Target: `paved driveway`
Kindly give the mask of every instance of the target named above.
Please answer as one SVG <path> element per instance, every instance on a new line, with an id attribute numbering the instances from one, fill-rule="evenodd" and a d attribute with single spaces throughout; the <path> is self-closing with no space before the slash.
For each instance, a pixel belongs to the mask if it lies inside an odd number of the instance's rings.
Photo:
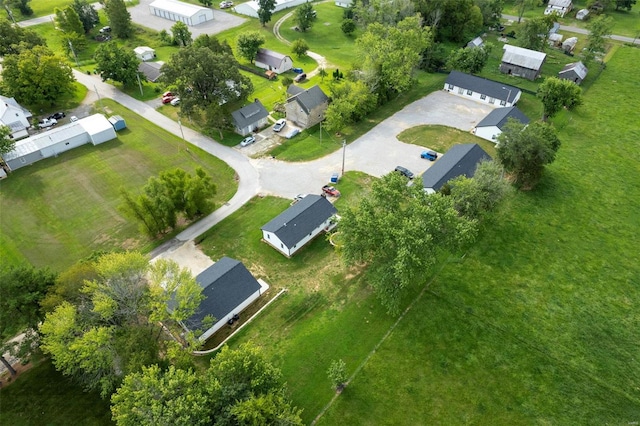
<path id="1" fill-rule="evenodd" d="M 425 149 L 421 146 L 403 143 L 397 140 L 396 136 L 405 129 L 424 124 L 439 124 L 469 131 L 492 110 L 491 106 L 478 103 L 440 90 L 431 94 L 411 104 L 382 122 L 373 129 L 346 147 L 345 158 L 345 171 L 355 170 L 379 177 L 392 171 L 398 164 L 406 167 L 418 175 L 425 171 L 433 163 L 420 158 L 420 152 Z M 342 149 L 328 156 L 314 161 L 301 163 L 289 163 L 268 158 L 254 159 L 250 161 L 259 172 L 261 192 L 292 198 L 298 193 L 318 193 L 323 184 L 327 183 L 333 172 L 340 172 L 342 165 Z"/>

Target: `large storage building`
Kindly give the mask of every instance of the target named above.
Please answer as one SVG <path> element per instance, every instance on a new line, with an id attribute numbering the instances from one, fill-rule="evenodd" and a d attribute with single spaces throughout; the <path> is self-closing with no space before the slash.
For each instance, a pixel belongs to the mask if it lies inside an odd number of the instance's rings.
<path id="1" fill-rule="evenodd" d="M 174 0 L 154 0 L 149 6 L 150 12 L 151 14 L 168 20 L 183 22 L 191 27 L 214 19 L 213 10 L 208 8 L 203 7 Z"/>

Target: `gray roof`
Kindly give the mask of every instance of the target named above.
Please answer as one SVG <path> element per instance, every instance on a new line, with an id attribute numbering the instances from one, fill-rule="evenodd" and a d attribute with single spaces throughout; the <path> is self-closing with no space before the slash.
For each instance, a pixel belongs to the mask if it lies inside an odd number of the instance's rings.
<path id="1" fill-rule="evenodd" d="M 328 97 L 321 89 L 317 84 L 309 89 L 300 91 L 300 92 L 287 100 L 287 102 L 297 101 L 301 108 L 308 114 L 309 114 L 312 109 L 324 103 L 328 102 Z"/>
<path id="2" fill-rule="evenodd" d="M 260 284 L 240 261 L 227 257 L 223 257 L 197 276 L 196 280 L 203 289 L 204 300 L 202 300 L 197 310 L 184 324 L 191 330 L 200 328 L 204 316 L 211 315 L 218 321 L 223 320 L 239 305 L 251 295 L 260 289 Z"/>
<path id="3" fill-rule="evenodd" d="M 572 5 L 572 0 L 549 0 L 548 5 L 549 6 L 564 7 L 566 8 Z"/>
<path id="4" fill-rule="evenodd" d="M 477 165 L 483 160 L 491 160 L 491 157 L 477 144 L 456 144 L 448 151 L 428 169 L 422 174 L 423 184 L 423 188 L 432 188 L 437 191 L 446 183 L 452 179 L 462 175 L 470 178 L 474 175 Z"/>
<path id="5" fill-rule="evenodd" d="M 321 224 L 338 212 L 333 204 L 323 197 L 319 195 L 309 194 L 292 206 L 263 226 L 261 229 L 275 234 L 287 247 L 291 248 L 309 234 Z"/>
<path id="6" fill-rule="evenodd" d="M 161 73 L 161 68 L 164 62 L 141 62 L 138 67 L 138 71 L 145 75 L 148 81 L 154 82 L 160 77 Z"/>
<path id="7" fill-rule="evenodd" d="M 492 111 L 482 120 L 478 123 L 476 127 L 486 127 L 495 126 L 501 129 L 507 122 L 509 118 L 513 118 L 519 121 L 524 124 L 529 124 L 529 118 L 516 107 L 512 105 L 512 107 L 497 108 Z"/>
<path id="8" fill-rule="evenodd" d="M 26 118 L 30 118 L 32 117 L 32 113 L 27 109 L 23 107 L 12 97 L 7 97 L 0 95 L 0 101 L 8 105 L 11 105 L 18 108 L 22 110 Z"/>
<path id="9" fill-rule="evenodd" d="M 502 62 L 534 70 L 539 70 L 543 63 L 546 57 L 545 53 L 523 48 L 516 46 L 506 44 L 503 46 L 504 52 Z"/>
<path id="10" fill-rule="evenodd" d="M 292 84 L 288 86 L 287 90 L 287 94 L 291 96 L 294 96 L 300 93 L 305 91 L 305 89 L 301 87 L 294 84 Z"/>
<path id="11" fill-rule="evenodd" d="M 236 111 L 232 112 L 233 119 L 236 126 L 241 129 L 256 123 L 270 114 L 268 112 L 258 99 L 256 101 L 252 103 L 247 105 Z"/>
<path id="12" fill-rule="evenodd" d="M 549 35 L 557 33 L 557 32 L 560 28 L 560 24 L 556 22 L 554 22 L 551 29 L 550 29 L 548 33 Z"/>
<path id="13" fill-rule="evenodd" d="M 589 71 L 584 64 L 580 61 L 577 62 L 568 64 L 563 67 L 563 69 L 558 73 L 561 77 L 566 74 L 572 72 L 576 74 L 580 79 L 584 79 Z"/>
<path id="14" fill-rule="evenodd" d="M 271 66 L 277 68 L 281 65 L 282 60 L 283 60 L 288 56 L 268 49 L 260 48 L 256 56 L 255 60 L 257 61 Z"/>
<path id="15" fill-rule="evenodd" d="M 484 42 L 482 38 L 483 37 L 478 36 L 467 43 L 466 47 L 470 47 L 469 48 L 482 46 Z"/>
<path id="16" fill-rule="evenodd" d="M 502 101 L 503 100 L 511 103 L 516 99 L 517 95 L 521 92 L 519 88 L 491 80 L 460 72 L 455 70 L 450 72 L 449 76 L 447 78 L 446 83 L 459 87 L 477 92 Z"/>

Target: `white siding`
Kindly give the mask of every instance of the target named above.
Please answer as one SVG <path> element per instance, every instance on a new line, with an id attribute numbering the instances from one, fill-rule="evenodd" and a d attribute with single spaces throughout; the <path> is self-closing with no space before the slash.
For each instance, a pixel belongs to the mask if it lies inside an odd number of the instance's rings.
<path id="1" fill-rule="evenodd" d="M 517 91 L 514 98 L 513 102 L 508 102 L 495 99 L 484 94 L 456 86 L 452 86 L 445 82 L 444 90 L 455 95 L 463 97 L 472 99 L 476 101 L 492 105 L 496 107 L 509 107 L 515 105 L 519 100 L 521 95 L 521 91 Z M 505 90 L 505 99 L 509 96 L 508 90 Z"/>
<path id="2" fill-rule="evenodd" d="M 243 302 L 235 308 L 224 318 L 216 318 L 218 321 L 209 329 L 198 338 L 201 342 L 205 341 L 217 331 L 227 324 L 227 321 L 233 317 L 233 314 L 239 314 L 247 307 L 252 303 L 266 290 L 262 288 L 252 294 Z"/>
<path id="3" fill-rule="evenodd" d="M 85 144 L 90 141 L 87 133 L 83 133 L 52 145 L 45 147 L 43 147 L 40 151 L 43 157 L 43 158 L 47 158 L 56 156 L 66 151 L 76 148 Z"/>
<path id="4" fill-rule="evenodd" d="M 281 252 L 286 256 L 290 256 L 289 252 L 289 248 L 273 233 L 268 231 L 263 230 L 263 237 L 264 241 L 268 243 Z"/>
<path id="5" fill-rule="evenodd" d="M 329 218 L 317 227 L 309 234 L 293 245 L 293 247 L 289 247 L 282 242 L 274 233 L 263 230 L 263 240 L 271 245 L 286 256 L 290 257 L 307 244 L 331 224 L 331 218 Z"/>
<path id="6" fill-rule="evenodd" d="M 475 130 L 475 135 L 484 139 L 488 140 L 492 142 L 497 143 L 497 137 L 502 131 L 496 126 L 487 126 L 485 127 L 477 127 Z"/>

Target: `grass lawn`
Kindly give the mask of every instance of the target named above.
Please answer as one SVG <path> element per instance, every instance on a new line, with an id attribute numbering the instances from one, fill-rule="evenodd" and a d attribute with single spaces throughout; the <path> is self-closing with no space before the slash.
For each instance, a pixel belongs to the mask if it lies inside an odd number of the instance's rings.
<path id="1" fill-rule="evenodd" d="M 397 137 L 400 141 L 421 146 L 432 149 L 440 153 L 446 153 L 453 145 L 467 143 L 478 143 L 491 157 L 495 158 L 495 144 L 464 131 L 446 126 L 436 125 L 422 125 L 407 129 L 400 133 Z"/>
<path id="2" fill-rule="evenodd" d="M 198 149 L 190 147 L 189 152 L 184 151 L 184 142 L 134 113 L 105 98 L 103 104 L 126 119 L 128 129 L 120 132 L 117 139 L 97 146 L 86 145 L 18 170 L 0 183 L 0 242 L 4 243 L 0 249 L 0 256 L 11 261 L 27 260 L 37 267 L 47 266 L 59 271 L 98 250 L 136 249 L 146 251 L 162 241 L 151 241 L 139 232 L 138 225 L 122 215 L 117 208 L 120 203 L 119 188 L 124 187 L 137 194 L 148 178 L 178 166 L 190 172 L 201 165 L 211 176 L 218 186 L 216 201 L 218 206 L 232 197 L 237 188 L 233 170 L 221 161 Z"/>

